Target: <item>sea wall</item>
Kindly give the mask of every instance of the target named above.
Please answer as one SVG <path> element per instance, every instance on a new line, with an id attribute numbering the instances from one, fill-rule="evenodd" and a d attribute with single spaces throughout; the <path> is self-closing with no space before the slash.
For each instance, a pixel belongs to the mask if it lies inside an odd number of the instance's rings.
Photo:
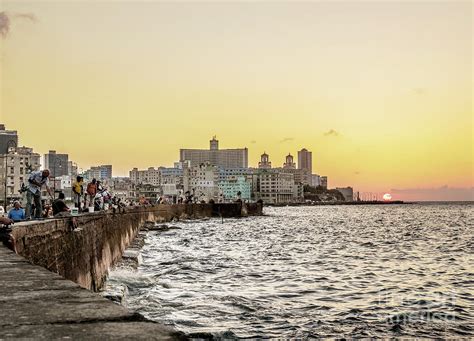
<path id="1" fill-rule="evenodd" d="M 254 214 L 262 214 L 262 205 L 252 204 L 250 209 L 237 203 L 235 204 L 194 204 L 164 205 L 131 207 L 115 212 L 110 211 L 85 214 L 74 217 L 23 222 L 15 224 L 6 241 L 7 246 L 33 264 L 42 266 L 60 275 L 77 283 L 82 287 L 95 291 L 99 290 L 104 283 L 109 267 L 119 260 L 127 246 L 132 242 L 141 227 L 148 221 L 169 221 L 173 219 L 196 219 L 213 216 L 234 217 L 239 217 L 250 210 Z"/>

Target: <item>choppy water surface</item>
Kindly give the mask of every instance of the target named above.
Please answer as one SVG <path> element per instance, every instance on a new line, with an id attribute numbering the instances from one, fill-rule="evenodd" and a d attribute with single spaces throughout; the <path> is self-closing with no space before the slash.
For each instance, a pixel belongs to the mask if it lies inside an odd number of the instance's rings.
<path id="1" fill-rule="evenodd" d="M 110 282 L 128 285 L 127 306 L 154 320 L 171 325 L 187 333 L 209 333 L 223 337 L 271 337 L 370 336 L 468 337 L 474 335 L 474 206 L 467 204 L 424 205 L 301 207 L 265 208 L 266 216 L 243 219 L 211 220 L 168 224 L 182 228 L 163 232 L 150 232 L 142 251 L 143 261 L 137 270 L 117 269 L 111 273 Z"/>

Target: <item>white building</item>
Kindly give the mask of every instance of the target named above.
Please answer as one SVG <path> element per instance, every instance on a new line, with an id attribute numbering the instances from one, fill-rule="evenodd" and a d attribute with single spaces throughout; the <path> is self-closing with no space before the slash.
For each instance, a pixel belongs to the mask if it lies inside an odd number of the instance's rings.
<path id="1" fill-rule="evenodd" d="M 336 190 L 338 190 L 343 195 L 346 202 L 351 202 L 354 200 L 354 196 L 353 189 L 352 187 L 348 187 L 342 188 L 337 187 Z"/>
<path id="2" fill-rule="evenodd" d="M 39 170 L 40 166 L 40 156 L 38 153 L 34 153 L 32 148 L 24 147 L 10 147 L 7 154 L 0 154 L 0 175 L 1 179 L 0 194 L 0 199 L 3 203 L 5 196 L 5 176 L 7 184 L 6 189 L 7 202 L 20 199 L 22 198 L 22 194 L 19 192 L 22 184 L 27 184 L 29 174 L 33 171 Z"/>
<path id="3" fill-rule="evenodd" d="M 184 169 L 183 178 L 184 193 L 188 191 L 199 201 L 203 200 L 207 202 L 212 199 L 217 201 L 219 194 L 218 182 L 219 176 L 219 171 L 217 167 L 212 165 L 209 163 L 203 163 L 199 165 Z"/>

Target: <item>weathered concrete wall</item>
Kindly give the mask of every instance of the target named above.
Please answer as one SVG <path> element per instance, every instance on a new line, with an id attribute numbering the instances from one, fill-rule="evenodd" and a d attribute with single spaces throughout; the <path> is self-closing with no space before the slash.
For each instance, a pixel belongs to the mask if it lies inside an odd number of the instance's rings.
<path id="1" fill-rule="evenodd" d="M 65 218 L 26 222 L 15 224 L 10 236 L 8 246 L 18 254 L 24 257 L 33 264 L 40 265 L 73 281 L 85 288 L 96 291 L 103 285 L 107 275 L 108 268 L 121 258 L 123 252 L 136 236 L 141 226 L 148 221 L 169 221 L 175 218 L 181 219 L 210 217 L 221 214 L 225 217 L 236 217 L 241 216 L 241 204 L 204 204 L 182 205 L 161 205 L 146 207 L 130 207 L 119 213 L 101 212 L 82 215 L 72 218 Z M 261 205 L 260 209 L 252 207 L 253 214 L 261 214 Z M 77 228 L 73 229 L 73 219 L 77 221 Z"/>

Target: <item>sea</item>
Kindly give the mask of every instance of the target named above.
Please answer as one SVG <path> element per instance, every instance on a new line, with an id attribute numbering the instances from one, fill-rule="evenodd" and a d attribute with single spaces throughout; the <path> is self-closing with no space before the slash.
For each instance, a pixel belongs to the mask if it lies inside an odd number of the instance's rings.
<path id="1" fill-rule="evenodd" d="M 168 325 L 193 337 L 224 339 L 251 338 L 288 338 L 363 337 L 474 338 L 474 203 L 416 203 L 402 205 L 265 207 L 263 216 L 234 219 L 219 219 L 189 220 L 170 223 L 166 231 L 149 231 L 146 236 L 138 267 L 119 266 L 110 272 L 108 285 L 125 289 L 124 305 L 152 320 Z"/>

